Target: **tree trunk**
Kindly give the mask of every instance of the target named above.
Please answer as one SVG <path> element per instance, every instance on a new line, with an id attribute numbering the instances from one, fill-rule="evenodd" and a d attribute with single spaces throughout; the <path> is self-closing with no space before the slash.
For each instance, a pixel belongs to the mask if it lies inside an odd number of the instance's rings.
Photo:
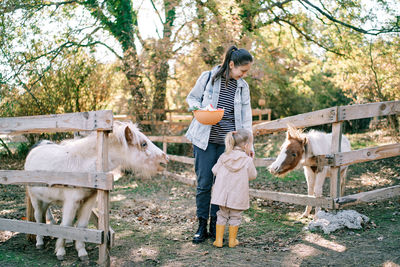
<path id="1" fill-rule="evenodd" d="M 166 95 L 166 90 L 168 75 L 169 67 L 167 57 L 160 62 L 155 74 L 155 82 L 154 86 L 155 88 L 153 100 L 153 105 L 152 109 L 155 110 L 161 110 L 165 109 Z M 166 118 L 165 113 L 161 113 L 155 112 L 157 122 L 158 121 L 163 120 Z"/>
<path id="2" fill-rule="evenodd" d="M 129 103 L 129 107 L 128 109 L 131 114 L 135 116 L 137 123 L 145 119 L 146 119 L 147 110 L 148 104 L 148 99 L 146 96 L 146 91 L 140 74 L 139 61 L 137 57 L 136 51 L 133 49 L 129 49 L 124 52 L 123 65 L 125 75 L 126 75 L 129 86 L 129 88 L 132 98 Z"/>
<path id="3" fill-rule="evenodd" d="M 156 45 L 159 51 L 157 52 L 159 56 L 154 58 L 158 59 L 154 75 L 155 80 L 154 85 L 153 105 L 152 106 L 153 111 L 160 111 L 165 110 L 167 83 L 169 75 L 169 66 L 168 62 L 172 56 L 172 48 L 173 44 L 171 41 L 172 28 L 176 17 L 176 12 L 175 8 L 179 1 L 171 0 L 165 0 L 164 3 L 165 21 L 163 24 L 163 38 L 159 42 L 160 45 Z M 162 121 L 166 119 L 166 115 L 165 112 L 154 112 L 154 117 L 156 121 Z M 152 130 L 161 130 L 156 125 Z"/>

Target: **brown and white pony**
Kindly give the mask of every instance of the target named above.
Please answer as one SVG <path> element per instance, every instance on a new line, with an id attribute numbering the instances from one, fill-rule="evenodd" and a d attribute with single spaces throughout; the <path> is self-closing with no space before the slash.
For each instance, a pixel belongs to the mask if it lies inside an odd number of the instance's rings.
<path id="1" fill-rule="evenodd" d="M 109 135 L 108 154 L 108 166 L 110 171 L 120 166 L 125 169 L 129 169 L 147 176 L 154 174 L 163 168 L 160 164 L 166 163 L 168 159 L 165 153 L 152 143 L 144 134 L 140 132 L 137 126 L 131 122 L 123 122 L 115 121 L 113 125 L 113 132 Z M 25 170 L 39 170 L 73 172 L 96 172 L 96 133 L 94 133 L 82 139 L 64 141 L 60 144 L 56 144 L 48 141 L 43 141 L 28 153 L 25 164 Z M 75 227 L 86 228 L 89 221 L 92 209 L 95 205 L 96 201 L 96 190 L 88 188 L 51 187 L 27 186 L 27 192 L 32 204 L 34 211 L 34 217 L 36 221 L 44 223 L 46 211 L 51 203 L 61 203 L 63 206 L 62 220 L 61 225 L 66 226 L 72 226 L 75 216 L 77 220 Z M 63 259 L 65 255 L 65 239 L 59 238 L 56 243 L 56 255 L 59 260 Z M 83 260 L 88 259 L 88 255 L 83 241 L 76 241 L 75 245 L 79 258 Z M 36 239 L 36 246 L 38 249 L 43 248 L 43 237 L 37 234 Z"/>
<path id="2" fill-rule="evenodd" d="M 303 166 L 304 172 L 307 181 L 308 193 L 309 196 L 322 197 L 323 185 L 326 177 L 330 177 L 330 167 L 326 166 L 319 170 L 316 166 L 304 166 L 305 160 L 313 156 L 331 154 L 332 134 L 313 130 L 307 133 L 303 133 L 302 131 L 290 126 L 289 126 L 286 134 L 286 138 L 281 148 L 281 150 L 277 158 L 268 168 L 273 175 L 279 176 L 283 176 L 298 167 Z M 342 136 L 341 149 L 342 152 L 351 151 L 350 141 L 344 136 Z M 344 194 L 344 187 L 347 170 L 347 166 L 341 168 L 340 178 L 341 180 L 341 193 Z M 308 205 L 301 217 L 309 217 L 312 207 Z M 315 214 L 320 210 L 320 207 L 315 207 Z"/>

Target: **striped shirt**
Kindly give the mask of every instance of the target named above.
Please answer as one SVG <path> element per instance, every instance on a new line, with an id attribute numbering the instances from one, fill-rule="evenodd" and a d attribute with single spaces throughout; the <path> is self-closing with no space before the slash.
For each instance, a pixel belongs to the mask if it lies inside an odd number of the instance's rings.
<path id="1" fill-rule="evenodd" d="M 217 124 L 212 126 L 211 129 L 209 143 L 224 144 L 224 140 L 227 133 L 231 131 L 235 131 L 234 104 L 234 99 L 237 88 L 237 80 L 231 78 L 228 82 L 228 85 L 226 85 L 226 80 L 224 76 L 221 76 L 221 88 L 218 101 L 217 108 L 221 108 L 224 109 L 224 114 L 222 120 Z"/>

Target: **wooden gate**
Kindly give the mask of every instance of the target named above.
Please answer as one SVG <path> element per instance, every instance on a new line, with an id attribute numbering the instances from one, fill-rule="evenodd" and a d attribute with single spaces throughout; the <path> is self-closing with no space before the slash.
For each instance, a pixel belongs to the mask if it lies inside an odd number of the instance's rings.
<path id="1" fill-rule="evenodd" d="M 347 196 L 340 196 L 340 169 L 342 166 L 392 157 L 400 155 L 400 144 L 398 143 L 346 152 L 340 152 L 342 132 L 342 125 L 344 121 L 374 117 L 381 116 L 396 115 L 400 115 L 400 101 L 389 101 L 383 102 L 333 107 L 312 112 L 297 115 L 276 120 L 253 125 L 253 131 L 255 135 L 268 134 L 281 131 L 286 131 L 289 124 L 301 128 L 327 124 L 332 124 L 332 153 L 329 155 L 323 155 L 307 159 L 306 164 L 312 166 L 329 166 L 331 169 L 332 177 L 330 177 L 330 197 L 315 197 L 306 195 L 272 191 L 250 189 L 251 196 L 269 200 L 278 201 L 302 205 L 319 206 L 330 209 L 336 209 L 345 206 L 362 202 L 367 202 L 385 199 L 400 195 L 400 186 L 395 186 Z M 154 136 L 149 138 L 153 141 L 163 142 L 165 152 L 167 143 L 190 143 L 184 136 Z M 195 180 L 172 173 L 166 171 L 166 175 L 172 178 L 188 184 L 195 185 Z M 276 159 L 272 158 L 256 158 L 254 160 L 256 167 L 267 167 Z M 194 158 L 172 155 L 168 155 L 170 159 L 188 164 L 194 164 Z"/>
<path id="2" fill-rule="evenodd" d="M 113 119 L 113 115 L 111 110 L 102 110 L 89 112 L 49 115 L 22 117 L 0 118 L 0 134 L 43 133 L 78 131 L 97 131 L 97 153 L 96 172 L 71 172 L 37 171 L 0 170 L 0 184 L 17 184 L 51 186 L 68 186 L 92 188 L 97 189 L 97 217 L 98 229 L 86 229 L 47 224 L 0 218 L 0 230 L 5 230 L 23 233 L 55 237 L 82 241 L 99 244 L 99 264 L 104 266 L 110 266 L 110 261 L 109 250 L 113 242 L 113 231 L 109 227 L 109 193 L 113 188 L 113 175 L 104 171 L 108 169 L 107 163 L 108 161 L 108 133 L 112 131 Z"/>

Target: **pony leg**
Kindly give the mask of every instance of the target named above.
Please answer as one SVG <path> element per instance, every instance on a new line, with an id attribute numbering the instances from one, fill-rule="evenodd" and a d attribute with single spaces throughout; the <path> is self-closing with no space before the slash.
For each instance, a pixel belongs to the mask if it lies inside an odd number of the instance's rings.
<path id="1" fill-rule="evenodd" d="M 315 196 L 318 197 L 322 197 L 323 190 L 323 186 L 325 179 L 327 175 L 327 168 L 325 167 L 323 171 L 316 174 L 316 181 L 314 186 Z M 315 214 L 317 214 L 321 209 L 321 207 L 315 207 Z"/>
<path id="2" fill-rule="evenodd" d="M 92 210 L 95 204 L 97 194 L 93 194 L 81 207 L 78 213 L 77 223 L 76 227 L 81 228 L 86 228 L 88 225 L 90 218 Z M 88 254 L 85 248 L 85 243 L 81 241 L 76 241 L 75 243 L 75 247 L 78 253 L 79 258 L 83 261 L 85 261 L 89 260 Z"/>
<path id="3" fill-rule="evenodd" d="M 70 202 L 65 201 L 63 207 L 62 221 L 60 225 L 63 226 L 72 226 L 73 219 L 75 218 L 76 213 L 78 206 L 79 203 L 74 201 L 68 201 Z M 63 260 L 66 253 L 65 248 L 65 239 L 61 238 L 58 238 L 56 242 L 56 246 L 55 250 L 56 254 L 58 260 Z"/>
<path id="4" fill-rule="evenodd" d="M 341 197 L 344 196 L 346 180 L 347 175 L 347 171 L 348 167 L 347 166 L 342 168 L 341 167 L 340 174 L 340 195 Z"/>
<path id="5" fill-rule="evenodd" d="M 49 221 L 50 223 L 51 224 L 56 225 L 57 223 L 52 213 L 51 207 L 50 206 L 47 210 L 46 215 L 46 221 Z M 65 241 L 66 245 L 67 246 L 68 246 L 73 243 L 73 240 L 68 239 Z"/>
<path id="6" fill-rule="evenodd" d="M 36 198 L 31 196 L 31 201 L 34 211 L 34 217 L 36 222 L 39 223 L 46 223 L 45 220 L 45 210 L 47 209 L 48 205 L 49 204 L 46 204 Z M 39 249 L 43 249 L 44 247 L 44 245 L 43 236 L 39 235 L 36 235 L 36 248 Z"/>
<path id="7" fill-rule="evenodd" d="M 307 190 L 308 196 L 314 196 L 314 191 L 316 176 L 315 178 L 315 173 L 308 167 L 304 167 L 304 173 L 306 177 L 307 183 Z M 307 205 L 304 212 L 301 216 L 301 218 L 304 218 L 309 217 L 312 209 L 312 206 Z"/>

